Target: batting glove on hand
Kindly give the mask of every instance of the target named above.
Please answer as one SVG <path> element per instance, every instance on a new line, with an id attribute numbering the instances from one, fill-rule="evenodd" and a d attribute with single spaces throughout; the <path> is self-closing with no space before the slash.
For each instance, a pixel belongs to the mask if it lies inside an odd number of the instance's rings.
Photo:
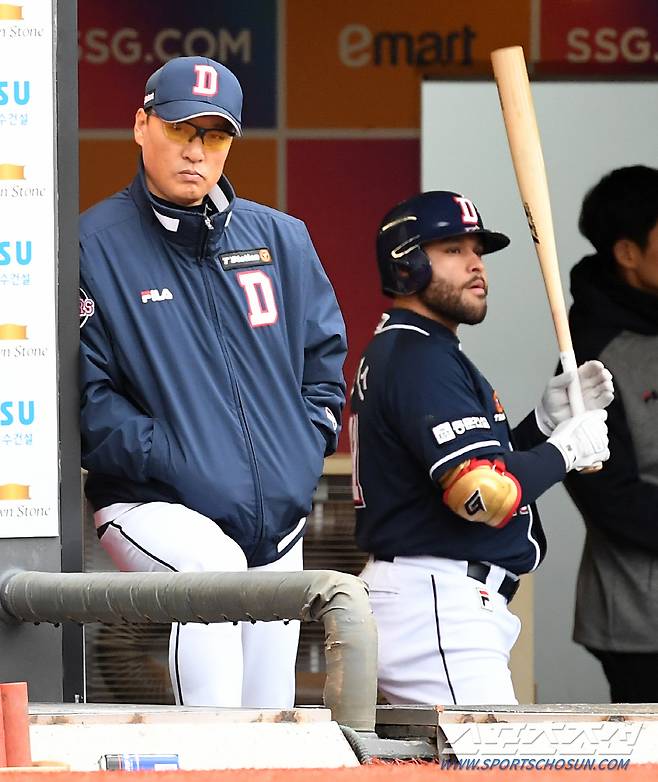
<path id="1" fill-rule="evenodd" d="M 540 402 L 535 409 L 535 415 L 538 427 L 548 438 L 558 425 L 572 416 L 567 390 L 574 377 L 574 372 L 565 372 L 554 377 L 548 382 Z M 604 409 L 611 403 L 614 397 L 614 388 L 611 374 L 600 361 L 593 360 L 584 363 L 577 369 L 584 403 L 586 410 Z"/>
<path id="2" fill-rule="evenodd" d="M 567 472 L 573 469 L 581 470 L 607 460 L 610 455 L 608 444 L 608 430 L 605 421 L 608 415 L 605 410 L 597 409 L 580 414 L 558 424 L 547 441 L 556 447 L 564 457 Z"/>

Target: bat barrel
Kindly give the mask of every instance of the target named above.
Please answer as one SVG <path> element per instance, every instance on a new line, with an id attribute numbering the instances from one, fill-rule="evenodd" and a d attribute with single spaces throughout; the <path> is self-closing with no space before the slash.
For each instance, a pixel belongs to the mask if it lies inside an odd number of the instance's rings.
<path id="1" fill-rule="evenodd" d="M 502 113 L 521 199 L 542 272 L 564 371 L 577 370 L 559 269 L 548 184 L 539 131 L 523 50 L 520 45 L 495 50 L 491 54 L 492 67 L 498 90 Z M 577 414 L 585 411 L 580 384 L 576 373 L 568 390 L 572 414 Z"/>

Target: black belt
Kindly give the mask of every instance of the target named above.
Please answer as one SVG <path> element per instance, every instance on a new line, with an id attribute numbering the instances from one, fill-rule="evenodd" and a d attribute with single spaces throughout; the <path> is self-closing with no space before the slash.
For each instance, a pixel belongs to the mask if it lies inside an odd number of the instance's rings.
<path id="1" fill-rule="evenodd" d="M 468 561 L 467 576 L 472 578 L 486 585 L 487 578 L 491 570 L 491 565 L 476 561 Z M 499 586 L 497 590 L 509 603 L 515 595 L 520 585 L 520 579 L 514 577 L 508 574 L 506 574 Z"/>
<path id="2" fill-rule="evenodd" d="M 477 561 L 469 561 L 467 564 L 467 576 L 476 580 L 483 584 L 486 584 L 492 565 Z M 513 577 L 507 573 L 496 591 L 506 599 L 508 603 L 513 599 L 520 585 L 520 579 Z M 372 559 L 388 562 L 393 562 L 395 557 L 384 555 L 374 555 Z"/>

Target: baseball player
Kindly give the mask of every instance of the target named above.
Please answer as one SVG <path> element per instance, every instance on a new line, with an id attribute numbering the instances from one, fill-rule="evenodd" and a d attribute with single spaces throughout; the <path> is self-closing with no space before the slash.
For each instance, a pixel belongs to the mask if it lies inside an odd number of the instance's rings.
<path id="1" fill-rule="evenodd" d="M 81 423 L 83 464 L 89 472 L 85 492 L 94 508 L 99 541 L 122 571 L 245 571 L 255 569 L 293 571 L 302 569 L 302 535 L 325 455 L 335 450 L 344 400 L 342 369 L 346 345 L 343 321 L 333 292 L 302 221 L 236 196 L 222 170 L 234 138 L 241 133 L 242 90 L 233 72 L 205 56 L 172 59 L 150 77 L 135 118 L 134 137 L 142 152 L 138 172 L 129 187 L 86 212 L 81 219 L 81 380 Z M 173 625 L 169 658 L 174 693 L 179 704 L 290 708 L 294 702 L 294 669 L 300 623 Z"/>
<path id="2" fill-rule="evenodd" d="M 457 192 L 437 191 L 420 194 L 394 207 L 383 219 L 377 237 L 377 259 L 384 293 L 393 298 L 393 307 L 384 314 L 358 366 L 352 392 L 350 427 L 358 545 L 372 555 L 361 576 L 369 584 L 371 604 L 379 629 L 379 679 L 381 691 L 391 703 L 457 704 L 516 703 L 508 663 L 521 624 L 508 609 L 522 575 L 538 567 L 547 547 L 534 501 L 547 489 L 564 478 L 566 472 L 609 459 L 605 407 L 612 399 L 612 377 L 599 361 L 578 368 L 587 412 L 571 418 L 566 390 L 571 377 L 563 374 L 551 379 L 537 408 L 512 432 L 500 397 L 460 348 L 457 332 L 460 323 L 478 324 L 486 317 L 488 284 L 483 256 L 509 245 L 506 235 L 486 229 L 473 202 Z"/>

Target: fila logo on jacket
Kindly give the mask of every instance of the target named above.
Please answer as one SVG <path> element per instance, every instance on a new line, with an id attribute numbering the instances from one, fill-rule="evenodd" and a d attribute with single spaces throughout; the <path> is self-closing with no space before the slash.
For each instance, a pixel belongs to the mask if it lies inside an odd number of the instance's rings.
<path id="1" fill-rule="evenodd" d="M 141 299 L 142 303 L 167 301 L 173 299 L 173 293 L 167 288 L 163 288 L 161 292 L 156 289 L 144 290 L 140 292 Z"/>

